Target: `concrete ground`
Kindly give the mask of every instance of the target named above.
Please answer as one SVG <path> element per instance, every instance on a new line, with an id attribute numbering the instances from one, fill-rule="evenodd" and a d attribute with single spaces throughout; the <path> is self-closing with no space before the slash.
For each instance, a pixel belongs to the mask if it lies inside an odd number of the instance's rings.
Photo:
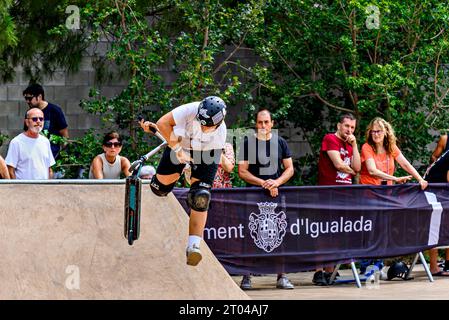
<path id="1" fill-rule="evenodd" d="M 377 286 L 367 286 L 362 282 L 362 288 L 357 288 L 355 283 L 337 284 L 330 286 L 316 286 L 312 283 L 312 279 L 314 272 L 304 272 L 288 274 L 289 278 L 296 288 L 292 290 L 283 290 L 275 288 L 276 275 L 270 275 L 256 276 L 252 277 L 252 281 L 253 289 L 244 291 L 250 298 L 258 300 L 449 300 L 449 277 L 434 277 L 434 282 L 429 282 L 422 265 L 416 265 L 412 273 L 414 279 L 406 281 L 396 278 L 391 281 L 385 281 L 381 280 Z M 338 271 L 343 276 L 352 276 L 351 269 Z M 241 276 L 233 276 L 234 281 L 240 285 Z"/>

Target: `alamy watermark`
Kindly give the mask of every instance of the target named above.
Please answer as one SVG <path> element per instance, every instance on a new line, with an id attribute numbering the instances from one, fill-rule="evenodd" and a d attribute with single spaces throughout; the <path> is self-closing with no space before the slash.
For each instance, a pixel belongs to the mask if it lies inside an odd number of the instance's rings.
<path id="1" fill-rule="evenodd" d="M 66 268 L 65 273 L 70 275 L 66 278 L 65 285 L 65 287 L 69 290 L 79 290 L 80 288 L 80 271 L 78 266 L 74 265 L 68 265 Z"/>
<path id="2" fill-rule="evenodd" d="M 258 139 L 255 129 L 228 129 L 226 139 L 228 141 L 236 146 L 235 155 L 237 161 L 247 161 L 249 165 L 256 164 L 259 166 L 259 175 L 264 176 L 274 175 L 279 169 L 280 148 L 279 147 L 278 130 L 274 129 L 271 131 L 272 137 L 268 140 Z M 194 135 L 190 144 L 193 147 L 184 149 L 184 152 L 191 155 L 194 164 L 208 164 L 219 163 L 221 154 L 210 152 L 214 149 L 208 145 L 215 145 L 214 141 L 208 140 L 209 135 L 199 132 Z M 176 154 L 171 151 L 170 156 L 172 163 L 179 164 Z M 177 140 L 177 137 L 172 137 L 172 140 Z M 187 136 L 185 140 L 190 140 Z M 184 147 L 186 145 L 181 142 Z M 193 151 L 189 152 L 191 148 Z"/>
<path id="3" fill-rule="evenodd" d="M 373 289 L 380 289 L 380 279 L 381 273 L 380 271 L 376 271 L 367 278 L 365 282 L 365 287 L 370 290 Z"/>
<path id="4" fill-rule="evenodd" d="M 368 16 L 365 22 L 366 27 L 370 30 L 375 29 L 379 29 L 380 25 L 380 11 L 378 7 L 374 5 L 371 5 L 367 7 L 365 11 Z"/>
<path id="5" fill-rule="evenodd" d="M 70 14 L 67 18 L 65 24 L 66 28 L 70 30 L 79 30 L 80 28 L 80 11 L 78 6 L 74 5 L 70 5 L 66 7 L 65 13 Z"/>

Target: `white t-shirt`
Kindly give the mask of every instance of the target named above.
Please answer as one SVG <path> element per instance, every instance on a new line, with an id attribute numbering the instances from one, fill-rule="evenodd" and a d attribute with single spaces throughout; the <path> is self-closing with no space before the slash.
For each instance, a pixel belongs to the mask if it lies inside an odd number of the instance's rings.
<path id="1" fill-rule="evenodd" d="M 7 156 L 5 160 L 6 164 L 15 168 L 15 175 L 18 180 L 42 180 L 49 179 L 49 168 L 56 163 L 52 154 L 49 140 L 40 134 L 37 138 L 31 138 L 22 133 L 12 139 L 9 145 Z"/>
<path id="2" fill-rule="evenodd" d="M 176 137 L 182 137 L 181 145 L 184 149 L 200 151 L 218 149 L 224 148 L 227 130 L 224 120 L 217 129 L 209 133 L 203 133 L 201 129 L 201 124 L 196 118 L 198 111 L 199 102 L 193 102 L 182 105 L 172 110 L 173 117 L 176 125 L 174 127 L 174 133 Z"/>

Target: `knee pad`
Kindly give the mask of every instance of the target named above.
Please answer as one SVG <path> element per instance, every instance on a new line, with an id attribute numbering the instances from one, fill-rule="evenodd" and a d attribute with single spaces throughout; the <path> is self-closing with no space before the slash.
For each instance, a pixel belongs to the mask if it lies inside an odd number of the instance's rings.
<path id="1" fill-rule="evenodd" d="M 197 181 L 198 182 L 193 183 L 190 190 L 187 195 L 187 203 L 190 208 L 196 211 L 201 212 L 206 212 L 209 207 L 211 197 L 210 190 L 212 186 L 206 183 Z"/>
<path id="2" fill-rule="evenodd" d="M 163 184 L 157 179 L 156 175 L 154 175 L 151 180 L 150 186 L 153 193 L 157 195 L 158 196 L 163 197 L 167 196 L 167 194 L 171 192 L 176 182 L 169 185 L 165 185 Z"/>

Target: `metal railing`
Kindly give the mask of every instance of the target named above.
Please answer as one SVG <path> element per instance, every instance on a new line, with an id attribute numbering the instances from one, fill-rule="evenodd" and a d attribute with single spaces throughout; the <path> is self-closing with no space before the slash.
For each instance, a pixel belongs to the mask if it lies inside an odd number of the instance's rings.
<path id="1" fill-rule="evenodd" d="M 9 180 L 8 179 L 4 180 L 0 179 L 0 184 L 40 184 L 51 185 L 55 184 L 82 185 L 116 185 L 116 184 L 120 185 L 125 184 L 125 179 L 60 179 L 38 180 L 17 180 L 13 179 Z M 142 179 L 142 184 L 150 184 L 150 179 Z"/>

